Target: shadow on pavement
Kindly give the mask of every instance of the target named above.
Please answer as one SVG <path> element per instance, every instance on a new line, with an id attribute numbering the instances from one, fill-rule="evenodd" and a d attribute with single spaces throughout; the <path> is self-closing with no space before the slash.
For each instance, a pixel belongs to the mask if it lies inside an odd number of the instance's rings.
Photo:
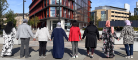
<path id="1" fill-rule="evenodd" d="M 66 53 L 71 57 L 72 57 L 71 53 L 73 52 L 69 49 L 68 48 L 64 48 L 64 53 Z M 50 50 L 46 52 L 51 52 L 51 55 L 53 53 L 53 49 Z"/>
<path id="2" fill-rule="evenodd" d="M 18 48 L 13 48 L 12 51 L 12 56 L 14 56 L 20 49 L 20 47 L 16 47 Z"/>
<path id="3" fill-rule="evenodd" d="M 31 47 L 29 47 L 29 55 L 32 51 L 36 52 L 36 50 L 35 50 Z M 25 51 L 25 50 L 24 49 L 24 51 Z"/>
<path id="4" fill-rule="evenodd" d="M 127 55 L 121 53 L 117 51 L 113 52 L 117 55 L 124 57 Z"/>

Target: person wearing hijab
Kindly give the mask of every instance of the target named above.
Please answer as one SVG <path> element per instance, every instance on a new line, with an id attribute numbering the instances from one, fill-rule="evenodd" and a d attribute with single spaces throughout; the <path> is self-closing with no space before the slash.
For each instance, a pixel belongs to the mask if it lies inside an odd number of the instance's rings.
<path id="1" fill-rule="evenodd" d="M 134 36 L 134 30 L 132 26 L 131 27 L 131 22 L 129 20 L 125 20 L 126 26 L 125 25 L 121 32 L 121 34 L 118 40 L 121 40 L 119 39 L 123 38 L 123 43 L 125 47 L 126 53 L 127 54 L 126 58 L 133 58 L 133 43 L 135 42 L 133 42 L 135 34 Z M 129 49 L 130 47 L 130 51 Z"/>
<path id="2" fill-rule="evenodd" d="M 110 26 L 110 22 L 111 21 L 107 20 L 105 26 L 107 26 L 103 28 L 101 39 L 103 39 L 103 51 L 106 57 L 109 58 L 113 58 L 115 56 L 114 51 L 114 43 L 113 36 L 116 40 L 117 39 L 119 38 L 117 37 L 115 31 L 114 33 L 114 28 Z"/>
<path id="3" fill-rule="evenodd" d="M 82 39 L 84 39 L 86 35 L 85 46 L 86 50 L 87 48 L 87 53 L 89 57 L 90 55 L 90 58 L 93 58 L 94 49 L 97 47 L 97 38 L 99 41 L 99 33 L 98 29 L 94 24 L 93 26 L 93 21 L 90 21 L 89 26 L 88 25 L 84 32 Z M 90 47 L 91 49 L 91 56 L 89 53 Z"/>
<path id="4" fill-rule="evenodd" d="M 25 56 L 25 58 L 31 57 L 31 55 L 29 54 L 29 41 L 30 41 L 30 37 L 33 37 L 35 41 L 35 39 L 33 33 L 32 32 L 30 26 L 27 24 L 28 23 L 28 20 L 27 19 L 23 19 L 23 23 L 21 25 L 20 24 L 17 31 L 16 38 L 17 38 L 17 41 L 20 38 L 21 41 L 21 47 L 20 47 L 20 58 L 23 58 Z M 24 52 L 24 47 L 25 47 L 25 52 Z M 25 54 L 24 54 L 25 53 Z"/>
<path id="5" fill-rule="evenodd" d="M 71 41 L 72 46 L 72 50 L 73 54 L 72 58 L 76 58 L 74 57 L 78 58 L 78 41 L 82 40 L 81 39 L 80 27 L 79 29 L 77 22 L 78 21 L 73 21 L 72 26 L 70 29 L 69 37 L 69 41 Z"/>
<path id="6" fill-rule="evenodd" d="M 62 29 L 61 24 L 59 21 L 57 24 L 57 27 L 55 28 L 54 29 L 51 36 L 51 41 L 53 38 L 53 57 L 57 59 L 59 59 L 63 58 L 64 52 L 64 38 L 62 37 L 65 37 L 68 42 L 68 38 L 64 30 Z"/>
<path id="7" fill-rule="evenodd" d="M 45 58 L 46 54 L 45 56 L 46 52 L 46 47 L 48 39 L 51 39 L 49 33 L 48 29 L 47 28 L 46 26 L 45 28 L 45 22 L 41 22 L 40 21 L 41 25 L 37 30 L 36 35 L 35 33 L 35 38 L 38 37 L 39 45 L 39 55 L 41 59 L 42 57 L 41 55 L 43 54 L 43 58 Z"/>
<path id="8" fill-rule="evenodd" d="M 13 55 L 12 54 L 12 50 L 14 42 L 13 40 L 15 39 L 16 33 L 16 29 L 14 27 L 12 22 L 8 22 L 6 26 L 3 31 L 4 45 L 3 44 L 1 55 L 2 57 L 6 55 L 9 56 Z"/>

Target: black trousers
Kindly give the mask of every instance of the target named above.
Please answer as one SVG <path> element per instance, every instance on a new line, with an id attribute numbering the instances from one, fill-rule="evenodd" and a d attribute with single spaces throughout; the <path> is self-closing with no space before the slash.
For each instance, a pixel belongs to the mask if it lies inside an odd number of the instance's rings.
<path id="1" fill-rule="evenodd" d="M 47 41 L 39 41 L 39 55 L 40 57 L 43 53 L 43 57 L 45 55 L 46 51 L 46 47 Z"/>

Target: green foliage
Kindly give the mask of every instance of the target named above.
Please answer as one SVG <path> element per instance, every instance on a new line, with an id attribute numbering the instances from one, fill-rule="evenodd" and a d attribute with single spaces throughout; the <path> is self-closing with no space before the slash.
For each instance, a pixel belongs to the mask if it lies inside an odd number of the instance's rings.
<path id="1" fill-rule="evenodd" d="M 30 21 L 29 19 L 29 24 L 33 26 L 37 27 L 37 26 L 40 21 L 39 22 L 39 17 L 35 16 L 35 20 L 33 17 Z"/>
<path id="2" fill-rule="evenodd" d="M 134 27 L 134 30 L 137 31 L 138 31 L 138 27 Z"/>
<path id="3" fill-rule="evenodd" d="M 7 10 L 7 9 L 9 5 L 7 1 L 8 0 L 0 0 L 0 18 L 2 18 L 5 10 Z"/>
<path id="4" fill-rule="evenodd" d="M 5 24 L 6 23 L 10 21 L 11 21 L 15 24 L 13 25 L 16 25 L 16 21 L 18 21 L 14 18 L 18 15 L 14 14 L 14 10 L 13 12 L 11 9 L 9 10 L 8 11 L 5 15 L 5 18 L 6 16 L 7 20 L 5 20 Z"/>
<path id="5" fill-rule="evenodd" d="M 94 21 L 94 16 L 90 16 L 90 21 Z"/>
<path id="6" fill-rule="evenodd" d="M 130 15 L 129 20 L 138 20 L 138 15 L 134 15 L 136 16 L 131 16 Z"/>
<path id="7" fill-rule="evenodd" d="M 98 31 L 102 31 L 104 29 L 102 28 L 98 28 Z"/>

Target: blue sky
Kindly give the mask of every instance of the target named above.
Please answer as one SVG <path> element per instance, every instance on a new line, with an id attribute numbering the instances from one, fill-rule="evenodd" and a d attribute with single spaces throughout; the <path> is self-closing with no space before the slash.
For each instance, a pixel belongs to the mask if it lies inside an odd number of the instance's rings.
<path id="1" fill-rule="evenodd" d="M 124 4 L 127 3 L 130 5 L 130 10 L 133 14 L 134 12 L 134 8 L 136 8 L 136 3 L 138 0 L 91 0 L 92 2 L 91 7 L 92 5 L 92 7 L 91 11 L 95 9 L 95 7 L 108 5 L 111 6 L 117 7 L 124 8 Z M 7 9 L 8 10 L 4 12 L 6 12 L 11 9 L 12 11 L 13 9 L 14 13 L 22 13 L 23 11 L 23 0 L 7 0 L 9 4 L 9 8 Z M 29 5 L 31 4 L 32 0 L 26 0 L 25 5 L 25 13 L 28 13 L 29 11 Z"/>

